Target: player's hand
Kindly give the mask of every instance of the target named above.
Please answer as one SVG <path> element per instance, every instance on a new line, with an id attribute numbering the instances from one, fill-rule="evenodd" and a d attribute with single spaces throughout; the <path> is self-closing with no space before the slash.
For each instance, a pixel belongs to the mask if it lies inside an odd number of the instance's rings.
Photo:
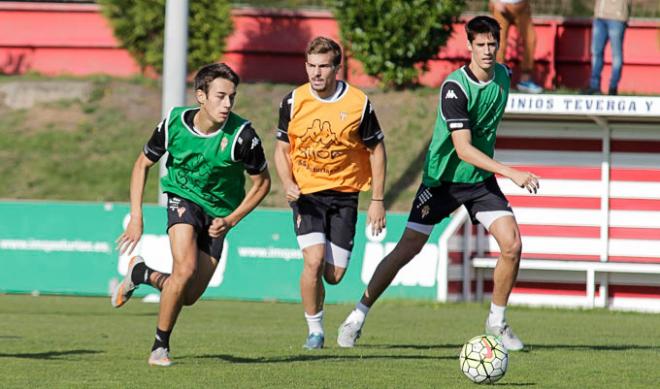
<path id="1" fill-rule="evenodd" d="M 131 217 L 125 231 L 115 240 L 117 244 L 116 248 L 121 255 L 125 254 L 130 254 L 134 249 L 138 243 L 140 239 L 143 232 L 143 222 L 141 217 Z"/>
<path id="2" fill-rule="evenodd" d="M 232 226 L 227 221 L 225 218 L 217 217 L 219 218 L 214 218 L 208 230 L 210 237 L 214 238 L 218 238 L 226 234 Z"/>
<path id="3" fill-rule="evenodd" d="M 386 226 L 386 221 L 384 203 L 381 201 L 372 201 L 369 206 L 367 214 L 367 225 L 371 225 L 371 231 L 374 237 L 380 234 Z"/>
<path id="4" fill-rule="evenodd" d="M 293 182 L 289 184 L 285 185 L 285 192 L 287 201 L 291 202 L 295 201 L 299 198 L 300 194 L 300 190 L 297 184 Z"/>
<path id="5" fill-rule="evenodd" d="M 540 187 L 539 177 L 534 174 L 530 172 L 525 172 L 516 170 L 511 176 L 510 179 L 517 185 L 522 188 L 527 189 L 531 193 L 537 193 Z"/>

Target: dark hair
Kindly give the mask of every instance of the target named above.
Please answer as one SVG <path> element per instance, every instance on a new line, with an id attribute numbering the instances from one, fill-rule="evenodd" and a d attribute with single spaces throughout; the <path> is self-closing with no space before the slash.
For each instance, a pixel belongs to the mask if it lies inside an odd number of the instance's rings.
<path id="1" fill-rule="evenodd" d="M 471 43 L 474 39 L 476 34 L 491 34 L 499 44 L 500 42 L 500 32 L 501 28 L 498 22 L 494 19 L 490 17 L 486 16 L 478 16 L 471 19 L 465 26 L 465 28 L 469 42 Z"/>
<path id="2" fill-rule="evenodd" d="M 224 63 L 214 63 L 203 66 L 199 69 L 194 80 L 194 90 L 202 90 L 206 95 L 208 92 L 209 84 L 214 80 L 218 78 L 223 78 L 233 83 L 237 87 L 240 82 L 240 78 L 229 66 Z"/>
<path id="3" fill-rule="evenodd" d="M 330 52 L 334 53 L 333 64 L 335 67 L 341 64 L 342 57 L 341 48 L 336 42 L 329 38 L 320 36 L 313 39 L 308 45 L 306 49 L 306 56 L 310 54 L 324 54 Z"/>

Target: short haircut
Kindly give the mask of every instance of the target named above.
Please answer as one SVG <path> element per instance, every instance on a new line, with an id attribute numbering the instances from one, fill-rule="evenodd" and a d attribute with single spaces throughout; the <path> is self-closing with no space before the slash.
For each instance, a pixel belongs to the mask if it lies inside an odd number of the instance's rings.
<path id="1" fill-rule="evenodd" d="M 467 34 L 468 40 L 471 44 L 477 34 L 490 34 L 494 37 L 498 44 L 500 43 L 500 32 L 501 28 L 498 22 L 494 19 L 490 17 L 486 16 L 478 16 L 473 18 L 465 25 L 465 29 Z"/>
<path id="2" fill-rule="evenodd" d="M 202 90 L 206 95 L 208 92 L 209 86 L 212 81 L 218 78 L 223 78 L 233 83 L 237 88 L 240 82 L 240 78 L 229 66 L 224 63 L 213 63 L 204 66 L 198 70 L 194 80 L 194 90 Z"/>
<path id="3" fill-rule="evenodd" d="M 306 49 L 306 57 L 311 54 L 324 54 L 329 52 L 333 53 L 334 57 L 332 62 L 335 67 L 340 65 L 342 60 L 342 56 L 341 49 L 338 43 L 327 37 L 320 36 L 313 39 L 308 45 Z"/>

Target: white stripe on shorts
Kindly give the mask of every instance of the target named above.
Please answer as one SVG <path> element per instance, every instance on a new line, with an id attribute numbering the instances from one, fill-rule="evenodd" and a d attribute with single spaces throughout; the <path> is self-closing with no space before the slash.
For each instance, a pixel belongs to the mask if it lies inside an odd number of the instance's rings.
<path id="1" fill-rule="evenodd" d="M 406 228 L 413 230 L 426 235 L 430 235 L 434 227 L 434 225 L 428 225 L 417 223 L 412 222 L 408 222 L 406 226 Z"/>
<path id="2" fill-rule="evenodd" d="M 297 236 L 298 243 L 301 250 L 314 245 L 322 244 L 326 244 L 326 238 L 324 233 L 318 232 L 314 232 L 306 234 Z"/>
<path id="3" fill-rule="evenodd" d="M 326 244 L 325 253 L 325 262 L 332 264 L 336 267 L 346 268 L 350 259 L 351 251 L 345 249 L 338 246 L 331 242 L 327 242 L 330 244 Z"/>
<path id="4" fill-rule="evenodd" d="M 491 224 L 497 219 L 501 217 L 508 216 L 514 216 L 512 212 L 508 211 L 503 211 L 485 211 L 476 213 L 475 218 L 488 230 Z"/>

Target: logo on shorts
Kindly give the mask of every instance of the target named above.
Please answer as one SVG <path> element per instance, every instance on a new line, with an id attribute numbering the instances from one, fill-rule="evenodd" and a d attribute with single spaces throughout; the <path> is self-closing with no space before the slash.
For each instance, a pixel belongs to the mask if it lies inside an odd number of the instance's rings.
<path id="1" fill-rule="evenodd" d="M 421 212 L 421 218 L 424 219 L 430 212 L 430 206 L 428 205 L 426 205 L 422 207 Z"/>
<path id="2" fill-rule="evenodd" d="M 250 148 L 251 150 L 258 146 L 260 142 L 259 138 L 255 137 L 254 139 L 253 137 Z"/>
<path id="3" fill-rule="evenodd" d="M 298 215 L 296 221 L 296 225 L 298 230 L 299 229 L 301 224 L 302 219 L 300 215 Z"/>
<path id="4" fill-rule="evenodd" d="M 221 142 L 221 151 L 224 151 L 228 143 L 228 142 L 227 138 L 223 138 Z"/>
<path id="5" fill-rule="evenodd" d="M 186 208 L 184 207 L 179 207 L 178 206 L 177 211 L 179 218 L 181 218 L 185 212 L 186 210 Z"/>
<path id="6" fill-rule="evenodd" d="M 180 198 L 176 197 L 170 197 L 168 200 L 168 205 L 169 209 L 173 211 L 177 209 L 181 200 Z"/>
<path id="7" fill-rule="evenodd" d="M 416 202 L 419 204 L 415 207 L 419 209 L 422 206 L 429 200 L 433 197 L 428 187 L 420 193 L 417 196 Z"/>

